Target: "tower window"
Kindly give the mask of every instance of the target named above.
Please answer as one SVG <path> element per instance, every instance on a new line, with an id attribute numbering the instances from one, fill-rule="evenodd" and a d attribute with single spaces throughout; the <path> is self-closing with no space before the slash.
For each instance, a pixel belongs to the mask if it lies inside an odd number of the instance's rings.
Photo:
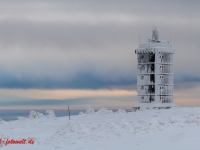
<path id="1" fill-rule="evenodd" d="M 141 70 L 145 70 L 145 66 L 143 65 L 141 65 Z"/>
<path id="2" fill-rule="evenodd" d="M 144 86 L 141 86 L 141 90 L 145 89 L 144 88 Z"/>
<path id="3" fill-rule="evenodd" d="M 142 81 L 144 78 L 144 76 L 141 76 Z"/>
<path id="4" fill-rule="evenodd" d="M 142 99 L 144 99 L 144 97 L 142 95 Z"/>

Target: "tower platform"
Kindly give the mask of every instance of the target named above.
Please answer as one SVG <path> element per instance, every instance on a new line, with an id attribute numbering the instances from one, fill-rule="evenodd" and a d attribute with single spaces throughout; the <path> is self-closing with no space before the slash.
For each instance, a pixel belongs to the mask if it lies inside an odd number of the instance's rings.
<path id="1" fill-rule="evenodd" d="M 138 103 L 132 107 L 133 109 L 133 111 L 141 110 L 150 109 L 165 109 L 176 108 L 181 107 L 173 103 Z"/>

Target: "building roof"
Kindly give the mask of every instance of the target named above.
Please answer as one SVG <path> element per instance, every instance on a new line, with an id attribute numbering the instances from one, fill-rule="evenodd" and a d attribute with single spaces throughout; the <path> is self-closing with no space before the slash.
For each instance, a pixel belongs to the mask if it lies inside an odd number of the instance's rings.
<path id="1" fill-rule="evenodd" d="M 167 41 L 160 41 L 148 40 L 150 41 L 146 44 L 140 44 L 138 49 L 135 50 L 135 53 L 175 53 L 175 49 L 172 48 L 171 44 Z"/>

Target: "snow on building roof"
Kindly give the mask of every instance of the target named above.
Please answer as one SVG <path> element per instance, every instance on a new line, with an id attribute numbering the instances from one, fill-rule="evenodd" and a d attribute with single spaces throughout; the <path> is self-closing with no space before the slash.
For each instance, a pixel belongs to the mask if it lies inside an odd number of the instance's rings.
<path id="1" fill-rule="evenodd" d="M 171 44 L 167 41 L 155 41 L 149 40 L 149 43 L 145 44 L 139 44 L 139 48 L 135 50 L 135 53 L 153 53 L 151 52 L 156 53 L 175 53 L 175 49 L 172 48 Z"/>

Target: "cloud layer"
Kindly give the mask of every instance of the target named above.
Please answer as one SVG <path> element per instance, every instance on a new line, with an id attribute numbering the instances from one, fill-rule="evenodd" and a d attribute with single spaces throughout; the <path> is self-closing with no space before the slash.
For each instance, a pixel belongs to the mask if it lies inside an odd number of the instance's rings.
<path id="1" fill-rule="evenodd" d="M 138 36 L 140 35 L 142 43 L 146 43 L 147 39 L 151 37 L 151 31 L 153 26 L 157 26 L 159 30 L 161 38 L 167 40 L 172 36 L 172 45 L 177 50 L 174 58 L 175 66 L 174 68 L 175 82 L 200 82 L 200 70 L 198 69 L 200 50 L 200 46 L 198 40 L 200 37 L 199 22 L 198 18 L 200 11 L 198 7 L 200 2 L 176 1 L 159 2 L 155 0 L 149 1 L 127 1 L 87 1 L 83 2 L 77 1 L 22 1 L 18 2 L 12 1 L 0 1 L 0 49 L 1 53 L 0 58 L 0 87 L 3 88 L 94 88 L 107 88 L 115 86 L 128 86 L 136 84 L 136 56 L 133 51 L 138 47 Z"/>
<path id="2" fill-rule="evenodd" d="M 77 108 L 82 107 L 86 102 L 96 107 L 107 106 L 118 108 L 130 108 L 136 101 L 136 91 L 137 63 L 134 51 L 138 47 L 140 35 L 140 43 L 146 43 L 151 36 L 152 29 L 155 25 L 159 31 L 159 36 L 161 40 L 171 40 L 173 47 L 177 50 L 174 59 L 175 103 L 190 106 L 199 105 L 200 70 L 199 67 L 200 46 L 199 42 L 200 36 L 199 20 L 200 14 L 200 1 L 172 0 L 165 1 L 151 0 L 123 0 L 125 1 L 113 0 L 109 1 L 105 0 L 98 1 L 86 0 L 83 2 L 75 0 L 46 1 L 44 0 L 23 0 L 15 1 L 2 0 L 0 3 L 0 58 L 0 109 L 7 107 L 20 108 L 54 108 L 65 109 L 66 105 L 72 105 Z M 113 89 L 121 89 L 116 91 L 113 94 Z M 110 96 L 105 94 L 110 92 Z M 118 95 L 125 92 L 122 96 Z"/>

